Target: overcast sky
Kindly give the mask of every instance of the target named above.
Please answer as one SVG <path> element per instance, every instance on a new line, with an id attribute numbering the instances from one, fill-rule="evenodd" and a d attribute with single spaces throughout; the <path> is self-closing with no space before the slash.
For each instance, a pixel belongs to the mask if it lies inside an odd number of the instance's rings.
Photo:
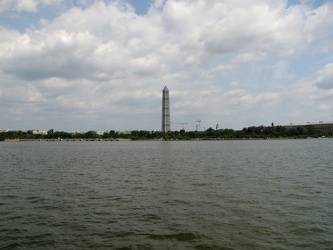
<path id="1" fill-rule="evenodd" d="M 201 120 L 201 130 L 213 127 L 240 129 L 254 125 L 283 125 L 294 123 L 333 121 L 333 2 L 329 0 L 202 0 L 99 0 L 0 0 L 0 129 L 49 129 L 69 131 L 106 130 L 159 130 L 161 126 L 161 100 L 163 87 L 167 84 L 170 94 L 172 130 L 180 130 L 183 122 L 186 130 L 195 130 L 197 120 Z"/>

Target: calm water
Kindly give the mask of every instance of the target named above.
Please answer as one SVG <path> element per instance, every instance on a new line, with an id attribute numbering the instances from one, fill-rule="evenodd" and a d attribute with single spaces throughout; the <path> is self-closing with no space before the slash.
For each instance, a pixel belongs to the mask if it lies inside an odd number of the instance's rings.
<path id="1" fill-rule="evenodd" d="M 234 141 L 142 142 L 0 142 L 0 249 L 213 249 L 333 249 L 333 140 L 308 139 L 310 140 Z"/>

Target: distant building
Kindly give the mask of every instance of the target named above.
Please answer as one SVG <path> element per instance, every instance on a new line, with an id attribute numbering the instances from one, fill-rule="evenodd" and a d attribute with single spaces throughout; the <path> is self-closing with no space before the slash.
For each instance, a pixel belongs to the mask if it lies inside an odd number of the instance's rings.
<path id="1" fill-rule="evenodd" d="M 9 129 L 0 129 L 0 132 L 10 132 L 15 130 Z"/>
<path id="2" fill-rule="evenodd" d="M 333 122 L 325 122 L 321 121 L 317 123 L 314 123 L 308 122 L 305 124 L 291 124 L 283 126 L 287 129 L 291 129 L 299 127 L 302 127 L 307 129 L 311 129 L 318 132 L 333 132 Z"/>
<path id="3" fill-rule="evenodd" d="M 115 132 L 118 134 L 129 135 L 131 134 L 131 131 L 129 130 L 119 130 Z"/>
<path id="4" fill-rule="evenodd" d="M 170 127 L 170 109 L 169 92 L 167 86 L 165 86 L 162 92 L 162 122 L 161 131 L 164 132 L 169 132 L 171 128 Z"/>
<path id="5" fill-rule="evenodd" d="M 48 133 L 48 131 L 46 130 L 29 130 L 30 133 L 34 135 L 47 135 Z"/>

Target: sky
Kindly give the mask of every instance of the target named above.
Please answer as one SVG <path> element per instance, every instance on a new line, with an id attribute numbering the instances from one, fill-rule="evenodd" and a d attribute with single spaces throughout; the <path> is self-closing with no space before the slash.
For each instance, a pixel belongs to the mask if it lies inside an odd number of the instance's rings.
<path id="1" fill-rule="evenodd" d="M 141 0 L 1 0 L 0 8 L 0 129 L 19 129 L 24 131 L 32 129 L 62 131 L 161 130 L 161 118 L 162 90 L 166 84 L 170 97 L 171 130 L 195 130 L 199 119 L 201 130 L 213 127 L 239 129 L 252 126 L 286 125 L 292 123 L 333 121 L 333 1 L 327 0 Z"/>

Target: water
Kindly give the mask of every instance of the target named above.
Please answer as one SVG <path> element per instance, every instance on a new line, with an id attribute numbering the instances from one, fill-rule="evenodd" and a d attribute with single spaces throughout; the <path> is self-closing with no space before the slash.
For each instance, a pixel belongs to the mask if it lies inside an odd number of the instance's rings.
<path id="1" fill-rule="evenodd" d="M 239 141 L 189 141 L 169 142 L 161 141 L 139 142 L 4 142 L 0 143 L 0 249 L 7 249 L 284 249 L 333 249 L 333 140 L 310 139 L 306 140 Z"/>

